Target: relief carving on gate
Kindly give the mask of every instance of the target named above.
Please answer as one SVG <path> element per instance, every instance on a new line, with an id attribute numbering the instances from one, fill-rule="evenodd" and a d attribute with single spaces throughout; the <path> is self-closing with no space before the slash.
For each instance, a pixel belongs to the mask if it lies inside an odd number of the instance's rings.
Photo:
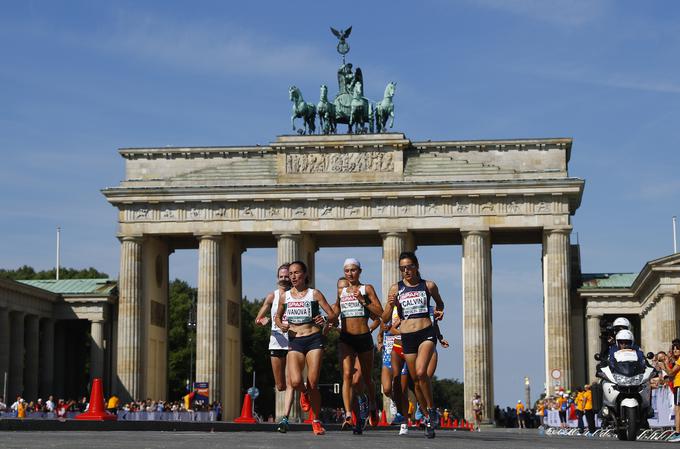
<path id="1" fill-rule="evenodd" d="M 383 172 L 394 172 L 394 157 L 392 152 L 353 152 L 341 153 L 335 152 L 333 153 L 308 153 L 286 154 L 286 172 L 290 174 L 335 173 Z"/>

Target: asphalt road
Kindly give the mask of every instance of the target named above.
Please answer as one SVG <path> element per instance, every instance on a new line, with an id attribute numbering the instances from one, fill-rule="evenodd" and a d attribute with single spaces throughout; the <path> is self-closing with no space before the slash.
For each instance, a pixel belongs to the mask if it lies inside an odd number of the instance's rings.
<path id="1" fill-rule="evenodd" d="M 398 437 L 396 431 L 368 431 L 359 437 L 347 432 L 332 431 L 323 436 L 316 436 L 309 432 L 290 432 L 284 435 L 273 432 L 172 432 L 146 431 L 66 431 L 46 432 L 24 431 L 0 431 L 0 447 L 4 449 L 32 449 L 36 448 L 83 449 L 131 448 L 138 449 L 185 449 L 189 448 L 214 449 L 294 448 L 339 449 L 378 448 L 402 449 L 424 448 L 443 448 L 480 449 L 493 448 L 514 449 L 537 448 L 549 449 L 568 448 L 596 448 L 600 449 L 661 447 L 670 443 L 648 442 L 644 441 L 632 442 L 596 438 L 543 436 L 532 430 L 527 431 L 496 429 L 478 433 L 464 432 L 438 431 L 436 439 L 427 440 L 422 433 L 413 431 L 407 436 Z"/>

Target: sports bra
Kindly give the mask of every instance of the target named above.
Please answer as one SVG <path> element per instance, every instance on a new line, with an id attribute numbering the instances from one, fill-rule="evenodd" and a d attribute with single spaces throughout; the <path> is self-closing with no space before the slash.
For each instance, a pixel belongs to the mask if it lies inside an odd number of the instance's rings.
<path id="1" fill-rule="evenodd" d="M 294 324 L 304 324 L 313 322 L 313 318 L 319 314 L 319 302 L 313 299 L 314 289 L 309 288 L 304 297 L 300 298 L 293 298 L 290 291 L 286 291 L 285 297 L 286 299 L 286 305 L 285 314 L 289 323 Z"/>
<path id="2" fill-rule="evenodd" d="M 423 279 L 415 286 L 407 286 L 403 281 L 399 281 L 398 285 L 397 304 L 397 308 L 400 320 L 425 317 L 429 317 L 429 309 L 431 294 L 427 288 L 425 279 Z"/>
<path id="3" fill-rule="evenodd" d="M 341 318 L 368 318 L 370 314 L 367 308 L 363 305 L 361 303 L 356 292 L 348 292 L 346 287 L 344 287 L 341 292 L 340 299 L 340 304 Z M 359 287 L 359 292 L 365 299 L 367 303 L 369 300 L 366 294 L 365 284 Z"/>

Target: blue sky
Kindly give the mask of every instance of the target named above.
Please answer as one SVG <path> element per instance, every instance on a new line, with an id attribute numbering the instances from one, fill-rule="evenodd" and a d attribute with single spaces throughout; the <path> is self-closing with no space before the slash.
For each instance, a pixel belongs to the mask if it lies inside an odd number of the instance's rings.
<path id="1" fill-rule="evenodd" d="M 119 244 L 115 238 L 116 214 L 98 190 L 120 183 L 124 165 L 116 150 L 121 147 L 264 144 L 289 131 L 288 85 L 298 85 L 307 99 L 316 101 L 319 83 L 328 84 L 333 95 L 339 57 L 329 27 L 353 27 L 348 60 L 363 70 L 368 98 L 380 97 L 387 81 L 397 81 L 395 130 L 414 140 L 493 139 L 539 137 L 574 137 L 570 175 L 587 180 L 582 204 L 573 219 L 585 272 L 638 271 L 646 261 L 672 253 L 671 216 L 679 214 L 680 68 L 680 5 L 676 2 L 516 0 L 418 2 L 322 2 L 157 2 L 27 1 L 3 2 L 0 18 L 0 150 L 3 156 L 0 165 L 0 267 L 11 268 L 27 264 L 43 270 L 55 265 L 55 227 L 62 226 L 62 262 L 70 267 L 94 266 L 114 276 L 118 273 Z M 539 245 L 493 247 L 494 342 L 496 402 L 506 406 L 523 397 L 523 376 L 529 375 L 535 392 L 543 381 L 542 296 Z M 444 329 L 454 347 L 442 353 L 439 376 L 462 378 L 462 324 L 460 318 L 460 247 L 421 247 L 419 251 L 425 275 L 437 281 L 450 306 Z M 358 255 L 365 263 L 364 279 L 379 286 L 379 248 L 321 249 L 317 255 L 319 288 L 329 293 L 345 256 Z M 274 267 L 274 250 L 250 250 L 244 254 L 246 283 Z M 172 274 L 196 284 L 196 252 L 184 251 L 171 256 Z M 265 294 L 255 282 L 243 290 L 248 297 L 258 297 Z"/>

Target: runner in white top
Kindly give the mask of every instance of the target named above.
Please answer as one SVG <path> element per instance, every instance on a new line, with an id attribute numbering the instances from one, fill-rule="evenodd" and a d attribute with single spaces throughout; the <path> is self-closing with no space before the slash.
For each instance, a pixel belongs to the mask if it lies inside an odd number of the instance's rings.
<path id="1" fill-rule="evenodd" d="M 269 345 L 270 359 L 276 387 L 277 391 L 285 391 L 285 412 L 277 428 L 278 431 L 284 433 L 288 430 L 288 417 L 291 408 L 294 395 L 294 391 L 288 380 L 287 382 L 286 358 L 288 351 L 288 336 L 287 332 L 283 332 L 276 324 L 273 316 L 277 311 L 280 300 L 291 287 L 289 276 L 288 274 L 289 264 L 283 264 L 278 268 L 277 275 L 278 280 L 277 289 L 267 295 L 256 317 L 255 322 L 257 325 L 264 326 L 271 322 L 271 333 Z M 271 320 L 266 316 L 269 312 L 272 316 Z M 287 323 L 285 315 L 282 322 Z"/>
<path id="2" fill-rule="evenodd" d="M 312 429 L 315 435 L 322 435 L 326 433 L 319 419 L 320 415 L 321 398 L 318 387 L 323 353 L 323 344 L 321 328 L 325 326 L 326 322 L 335 320 L 335 313 L 321 292 L 308 287 L 308 273 L 306 265 L 301 260 L 290 263 L 289 270 L 289 275 L 292 287 L 285 295 L 285 300 L 280 303 L 274 319 L 281 330 L 289 333 L 289 351 L 287 357 L 288 373 L 292 387 L 301 393 L 300 403 L 303 410 L 313 412 Z M 307 385 L 303 381 L 303 372 L 307 366 Z M 320 315 L 320 309 L 324 310 L 328 316 Z M 284 313 L 287 318 L 287 323 L 283 322 Z"/>

